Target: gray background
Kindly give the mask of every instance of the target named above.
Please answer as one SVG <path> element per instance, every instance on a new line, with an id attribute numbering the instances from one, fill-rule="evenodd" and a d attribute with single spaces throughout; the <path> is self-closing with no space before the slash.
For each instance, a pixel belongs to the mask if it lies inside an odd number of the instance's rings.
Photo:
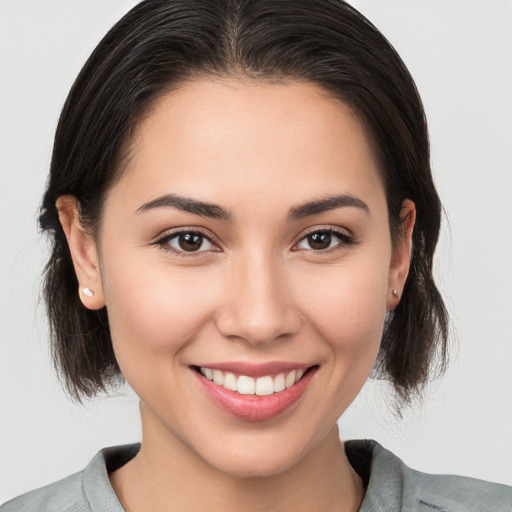
<path id="1" fill-rule="evenodd" d="M 361 0 L 352 2 L 378 26 L 398 50 L 414 76 L 423 98 L 431 128 L 433 168 L 447 214 L 437 261 L 437 273 L 451 313 L 454 328 L 452 364 L 446 377 L 431 386 L 423 404 L 405 412 L 403 420 L 396 419 L 386 405 L 388 391 L 380 383 L 370 382 L 340 422 L 341 437 L 374 437 L 404 459 L 409 465 L 425 471 L 468 475 L 511 484 L 512 378 L 512 215 L 510 201 L 512 190 L 512 2 L 508 0 Z M 46 241 L 37 234 L 36 217 L 50 158 L 53 134 L 62 103 L 77 72 L 102 35 L 136 1 L 132 0 L 0 0 L 0 459 L 0 503 L 20 493 L 55 480 L 82 468 L 100 447 L 138 440 L 140 435 L 137 401 L 131 390 L 78 407 L 66 399 L 51 368 L 46 345 L 47 330 L 39 298 L 40 276 L 47 253 Z"/>

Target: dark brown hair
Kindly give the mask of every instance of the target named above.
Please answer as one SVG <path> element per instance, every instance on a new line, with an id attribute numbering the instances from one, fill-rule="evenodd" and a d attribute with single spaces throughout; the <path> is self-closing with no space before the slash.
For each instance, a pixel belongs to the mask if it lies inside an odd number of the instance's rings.
<path id="1" fill-rule="evenodd" d="M 100 221 L 104 195 L 120 174 L 125 150 L 141 116 L 161 94 L 195 77 L 234 76 L 266 81 L 296 80 L 317 84 L 352 107 L 363 123 L 372 142 L 384 180 L 392 235 L 398 236 L 402 201 L 407 198 L 415 202 L 417 211 L 410 272 L 398 308 L 388 315 L 374 375 L 391 381 L 402 403 L 419 394 L 431 375 L 445 366 L 448 325 L 446 310 L 432 277 L 433 257 L 440 229 L 441 207 L 431 176 L 428 133 L 423 107 L 412 78 L 395 50 L 380 32 L 354 8 L 340 0 L 146 0 L 137 5 L 112 28 L 95 49 L 78 76 L 65 103 L 56 133 L 48 186 L 42 205 L 40 225 L 53 239 L 53 251 L 46 268 L 44 293 L 50 323 L 54 361 L 70 394 L 77 399 L 107 388 L 121 377 L 112 347 L 106 307 L 98 311 L 87 310 L 78 299 L 78 284 L 67 244 L 54 202 L 60 195 L 71 194 L 79 199 L 81 220 L 95 233 Z"/>

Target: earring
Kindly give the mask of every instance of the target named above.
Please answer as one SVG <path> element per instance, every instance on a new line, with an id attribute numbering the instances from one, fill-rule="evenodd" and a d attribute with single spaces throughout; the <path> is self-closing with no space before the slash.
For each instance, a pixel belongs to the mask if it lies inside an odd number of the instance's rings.
<path id="1" fill-rule="evenodd" d="M 393 289 L 392 292 L 391 292 L 394 297 L 398 297 L 399 295 L 399 293 L 397 289 Z"/>
<path id="2" fill-rule="evenodd" d="M 86 287 L 82 289 L 83 294 L 87 296 L 88 297 L 93 297 L 94 293 L 94 291 L 89 288 Z"/>

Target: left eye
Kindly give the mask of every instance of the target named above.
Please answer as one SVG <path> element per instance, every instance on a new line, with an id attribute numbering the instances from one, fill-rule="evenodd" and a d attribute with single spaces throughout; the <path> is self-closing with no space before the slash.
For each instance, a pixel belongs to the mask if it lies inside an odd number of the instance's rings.
<path id="1" fill-rule="evenodd" d="M 350 237 L 345 234 L 337 232 L 333 230 L 321 230 L 312 232 L 307 235 L 295 246 L 300 249 L 319 251 L 326 250 L 341 245 L 346 245 L 350 243 Z"/>
<path id="2" fill-rule="evenodd" d="M 168 247 L 176 252 L 200 252 L 213 249 L 214 245 L 210 242 L 206 236 L 199 232 L 188 231 L 186 232 L 180 232 L 168 236 L 159 241 L 159 244 L 165 247 Z"/>

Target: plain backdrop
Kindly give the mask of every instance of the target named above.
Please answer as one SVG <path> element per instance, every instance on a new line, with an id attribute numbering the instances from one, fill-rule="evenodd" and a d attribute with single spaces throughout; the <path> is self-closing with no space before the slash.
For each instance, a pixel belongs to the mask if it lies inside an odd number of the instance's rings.
<path id="1" fill-rule="evenodd" d="M 508 0 L 361 0 L 352 2 L 376 24 L 398 50 L 416 80 L 425 105 L 431 131 L 433 169 L 446 212 L 436 270 L 453 321 L 452 362 L 447 375 L 430 387 L 423 403 L 405 412 L 402 420 L 396 418 L 386 404 L 390 401 L 381 383 L 370 382 L 339 422 L 342 438 L 369 437 L 377 439 L 415 468 L 429 472 L 462 474 L 512 484 L 512 205 L 512 2 Z M 30 489 L 46 484 L 83 468 L 101 447 L 135 441 L 140 438 L 137 397 L 129 390 L 79 406 L 70 402 L 61 390 L 49 360 L 43 307 L 39 304 L 40 276 L 47 254 L 47 244 L 37 231 L 37 211 L 49 165 L 53 135 L 61 106 L 76 74 L 100 38 L 122 14 L 135 4 L 135 0 L 0 0 L 0 447 L 0 503 Z"/>

